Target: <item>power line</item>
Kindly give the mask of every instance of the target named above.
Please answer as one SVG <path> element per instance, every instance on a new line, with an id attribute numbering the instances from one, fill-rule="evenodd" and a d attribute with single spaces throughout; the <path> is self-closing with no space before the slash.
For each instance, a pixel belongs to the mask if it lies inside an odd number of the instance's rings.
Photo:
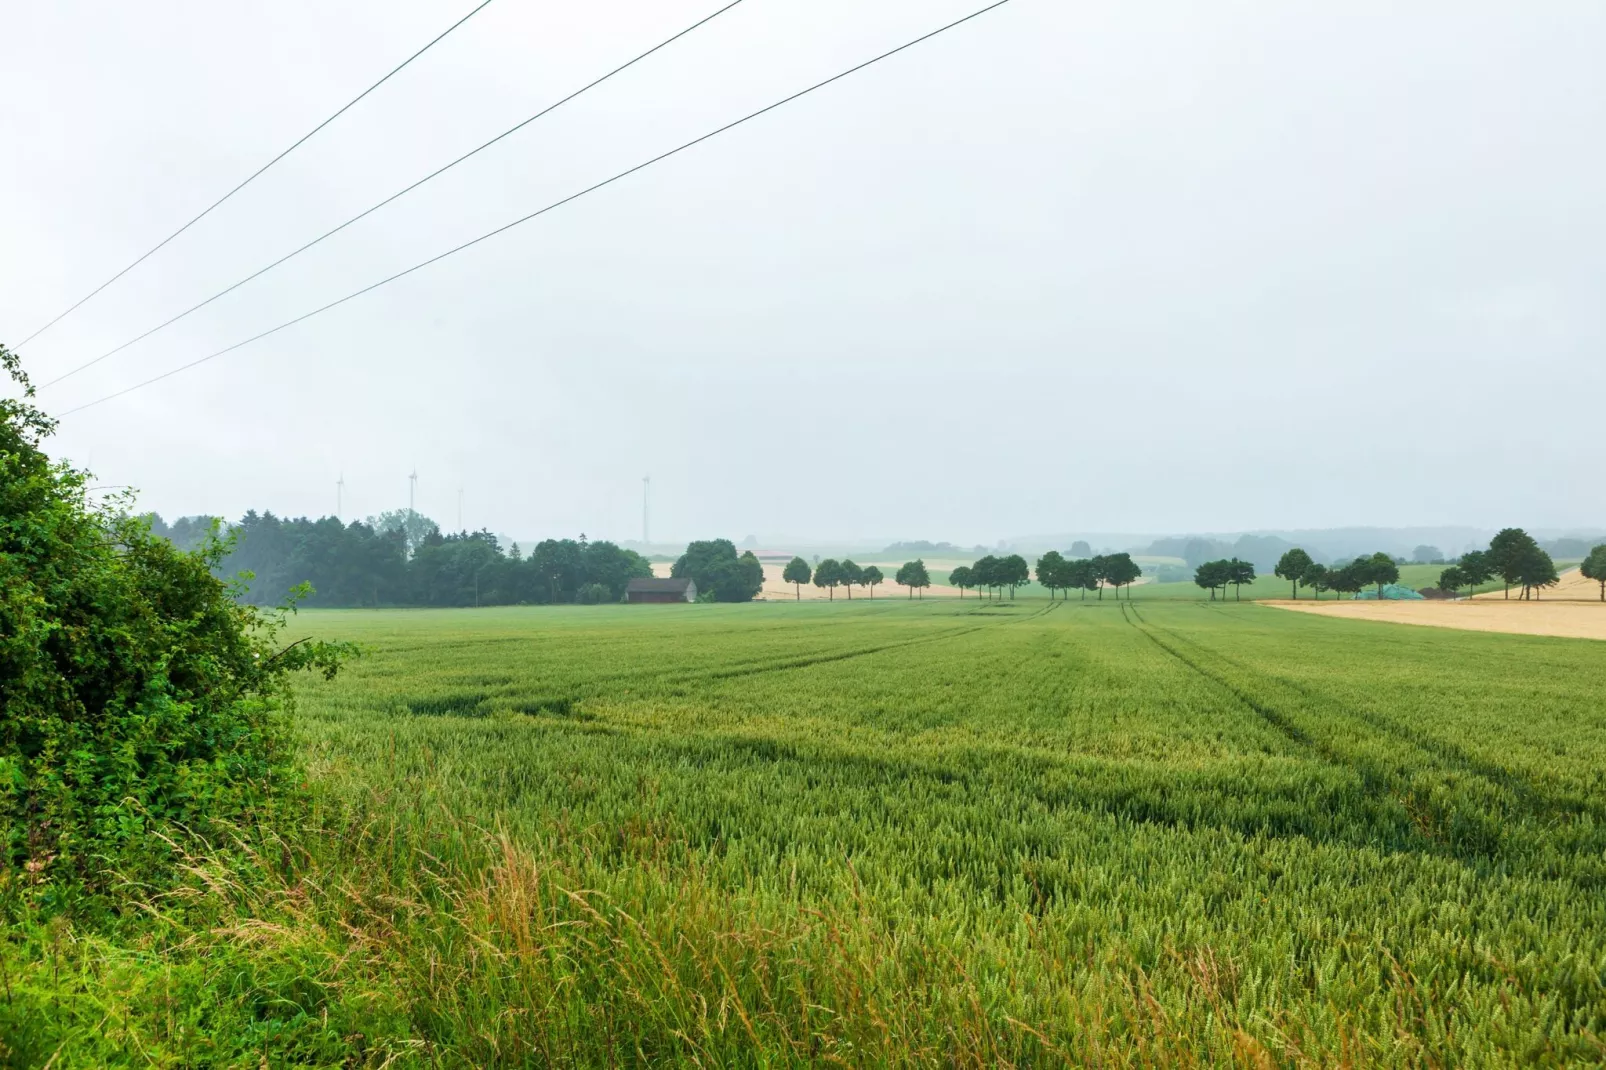
<path id="1" fill-rule="evenodd" d="M 24 339 L 16 348 L 26 345 L 125 275 L 224 203 L 403 69 L 490 4 L 493 0 L 483 0 L 478 5 L 358 95 L 312 129 L 167 237 Z"/>
<path id="2" fill-rule="evenodd" d="M 482 151 L 490 147 L 697 29 L 740 4 L 745 0 L 733 0 L 714 12 L 480 145 L 335 227 L 193 306 L 99 356 L 44 383 L 39 389 L 49 388 L 151 336 L 272 270 L 423 185 Z"/>
<path id="3" fill-rule="evenodd" d="M 1007 4 L 1009 0 L 995 1 L 967 15 L 733 121 L 517 219 L 331 302 L 229 346 L 141 382 L 62 412 L 60 416 L 67 416 L 151 385 L 227 354 L 341 305 L 601 189 L 902 52 Z"/>

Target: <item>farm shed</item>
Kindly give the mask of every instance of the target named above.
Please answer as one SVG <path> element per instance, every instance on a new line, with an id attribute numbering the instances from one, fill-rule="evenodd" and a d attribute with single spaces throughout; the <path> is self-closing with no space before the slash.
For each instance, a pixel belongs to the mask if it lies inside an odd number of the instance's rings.
<path id="1" fill-rule="evenodd" d="M 692 602 L 696 600 L 697 592 L 695 582 L 690 579 L 656 578 L 638 578 L 629 580 L 626 590 L 626 601 L 630 603 L 665 603 Z"/>

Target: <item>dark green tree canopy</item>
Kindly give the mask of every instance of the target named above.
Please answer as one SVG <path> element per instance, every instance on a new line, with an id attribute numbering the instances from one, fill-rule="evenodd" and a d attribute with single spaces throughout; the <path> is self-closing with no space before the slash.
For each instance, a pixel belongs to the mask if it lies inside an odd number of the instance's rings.
<path id="1" fill-rule="evenodd" d="M 949 583 L 963 592 L 979 585 L 974 573 L 973 567 L 961 565 L 951 570 L 949 576 Z"/>
<path id="2" fill-rule="evenodd" d="M 1506 528 L 1497 533 L 1492 539 L 1486 556 L 1494 575 L 1500 576 L 1506 585 L 1508 596 L 1510 585 L 1522 583 L 1521 577 L 1526 567 L 1531 567 L 1534 553 L 1540 552 L 1537 542 L 1525 530 L 1518 528 Z"/>
<path id="3" fill-rule="evenodd" d="M 1100 578 L 1118 591 L 1123 587 L 1131 584 L 1141 577 L 1143 571 L 1126 551 L 1094 559 L 1100 562 Z"/>
<path id="4" fill-rule="evenodd" d="M 1216 591 L 1223 590 L 1232 582 L 1226 560 L 1215 560 L 1202 563 L 1195 568 L 1194 581 L 1196 585 L 1209 591 L 1212 600 L 1216 599 Z"/>
<path id="5" fill-rule="evenodd" d="M 811 567 L 805 559 L 799 556 L 794 556 L 786 566 L 783 572 L 783 581 L 801 585 L 810 582 L 812 575 Z"/>
<path id="6" fill-rule="evenodd" d="M 1069 586 L 1066 575 L 1068 562 L 1057 550 L 1050 550 L 1037 559 L 1035 571 L 1038 583 L 1048 589 L 1051 593 Z"/>
<path id="7" fill-rule="evenodd" d="M 849 599 L 851 600 L 853 586 L 863 585 L 864 569 L 850 558 L 841 560 L 839 568 L 839 574 L 842 585 L 846 587 Z"/>
<path id="8" fill-rule="evenodd" d="M 841 563 L 834 559 L 827 558 L 821 561 L 815 566 L 813 580 L 814 585 L 823 589 L 827 589 L 830 596 L 834 601 L 834 589 L 846 582 Z"/>
<path id="9" fill-rule="evenodd" d="M 1486 551 L 1472 551 L 1463 555 L 1457 564 L 1467 586 L 1475 587 L 1489 581 L 1496 573 L 1495 565 Z"/>
<path id="10" fill-rule="evenodd" d="M 1585 577 L 1597 581 L 1600 587 L 1600 595 L 1601 601 L 1606 602 L 1606 544 L 1595 546 L 1585 558 L 1580 567 L 1581 574 Z"/>
<path id="11" fill-rule="evenodd" d="M 1012 554 L 998 560 L 995 575 L 995 586 L 1009 586 L 1012 599 L 1017 587 L 1030 583 L 1030 568 L 1024 557 L 1018 554 Z"/>
<path id="12" fill-rule="evenodd" d="M 811 582 L 812 571 L 807 561 L 800 556 L 794 556 L 784 569 L 782 577 L 785 582 L 790 582 L 794 584 L 796 599 L 800 599 L 800 588 L 802 584 Z"/>
<path id="13" fill-rule="evenodd" d="M 685 553 L 673 565 L 671 575 L 675 578 L 691 578 L 696 584 L 700 595 L 711 595 L 716 602 L 750 602 L 762 588 L 762 566 L 750 551 L 739 556 L 733 543 L 726 539 L 690 542 Z"/>
<path id="14" fill-rule="evenodd" d="M 922 558 L 905 563 L 900 567 L 895 575 L 895 583 L 909 588 L 910 598 L 918 590 L 931 586 L 931 578 Z"/>
<path id="15" fill-rule="evenodd" d="M 1274 571 L 1275 575 L 1292 583 L 1293 597 L 1297 599 L 1299 586 L 1304 582 L 1304 576 L 1314 563 L 1309 554 L 1301 548 L 1295 547 L 1285 552 L 1279 560 Z"/>

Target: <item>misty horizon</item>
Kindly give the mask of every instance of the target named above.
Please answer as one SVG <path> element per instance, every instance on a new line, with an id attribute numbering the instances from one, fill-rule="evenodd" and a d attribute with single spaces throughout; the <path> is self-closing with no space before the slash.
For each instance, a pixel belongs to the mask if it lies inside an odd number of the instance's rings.
<path id="1" fill-rule="evenodd" d="M 783 531 L 813 542 L 873 534 L 989 545 L 1027 531 L 1238 532 L 1405 524 L 1570 531 L 1605 528 L 1587 400 L 1606 392 L 1606 201 L 1606 66 L 1606 8 L 1582 3 L 1507 5 L 1088 9 L 1022 0 L 475 249 L 187 373 L 66 418 L 50 446 L 163 515 L 332 514 L 339 477 L 348 518 L 404 506 L 415 467 L 418 509 L 454 529 L 460 488 L 466 529 L 638 538 L 642 475 L 653 476 L 653 537 Z M 14 345 L 441 29 L 438 4 L 280 5 L 271 18 L 168 1 L 117 9 L 77 1 L 19 9 L 0 44 L 0 63 L 40 106 L 8 109 L 0 126 L 18 164 L 0 176 L 0 342 Z M 56 413 L 212 352 L 523 214 L 973 10 L 972 3 L 747 3 L 312 252 L 39 397 Z M 231 201 L 29 346 L 23 362 L 41 383 L 135 335 L 688 25 L 716 4 L 626 1 L 568 12 L 494 4 Z"/>

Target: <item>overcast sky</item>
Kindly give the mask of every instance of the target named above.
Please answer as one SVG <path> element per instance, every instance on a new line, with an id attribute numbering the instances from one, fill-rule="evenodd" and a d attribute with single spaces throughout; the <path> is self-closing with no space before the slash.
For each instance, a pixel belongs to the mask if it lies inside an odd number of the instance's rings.
<path id="1" fill-rule="evenodd" d="M 653 476 L 653 536 L 992 539 L 1047 530 L 1189 531 L 1417 524 L 1606 528 L 1600 419 L 1606 388 L 1606 5 L 1599 3 L 1085 3 L 1015 0 L 975 22 L 435 266 L 180 376 L 66 418 L 54 447 L 164 514 L 331 513 L 342 473 L 347 518 L 402 505 L 416 464 L 419 508 L 455 528 L 460 487 L 465 525 L 528 536 L 640 537 L 641 476 Z M 474 5 L 409 0 L 227 4 L 61 0 L 8 6 L 1 19 L 0 340 L 13 345 L 243 178 Z M 256 333 L 528 212 L 974 9 L 983 0 L 749 0 L 693 35 L 252 285 L 40 396 L 57 411 L 96 398 Z M 21 352 L 39 381 L 102 353 L 316 235 L 718 7 L 720 0 L 497 1 L 219 210 Z"/>

